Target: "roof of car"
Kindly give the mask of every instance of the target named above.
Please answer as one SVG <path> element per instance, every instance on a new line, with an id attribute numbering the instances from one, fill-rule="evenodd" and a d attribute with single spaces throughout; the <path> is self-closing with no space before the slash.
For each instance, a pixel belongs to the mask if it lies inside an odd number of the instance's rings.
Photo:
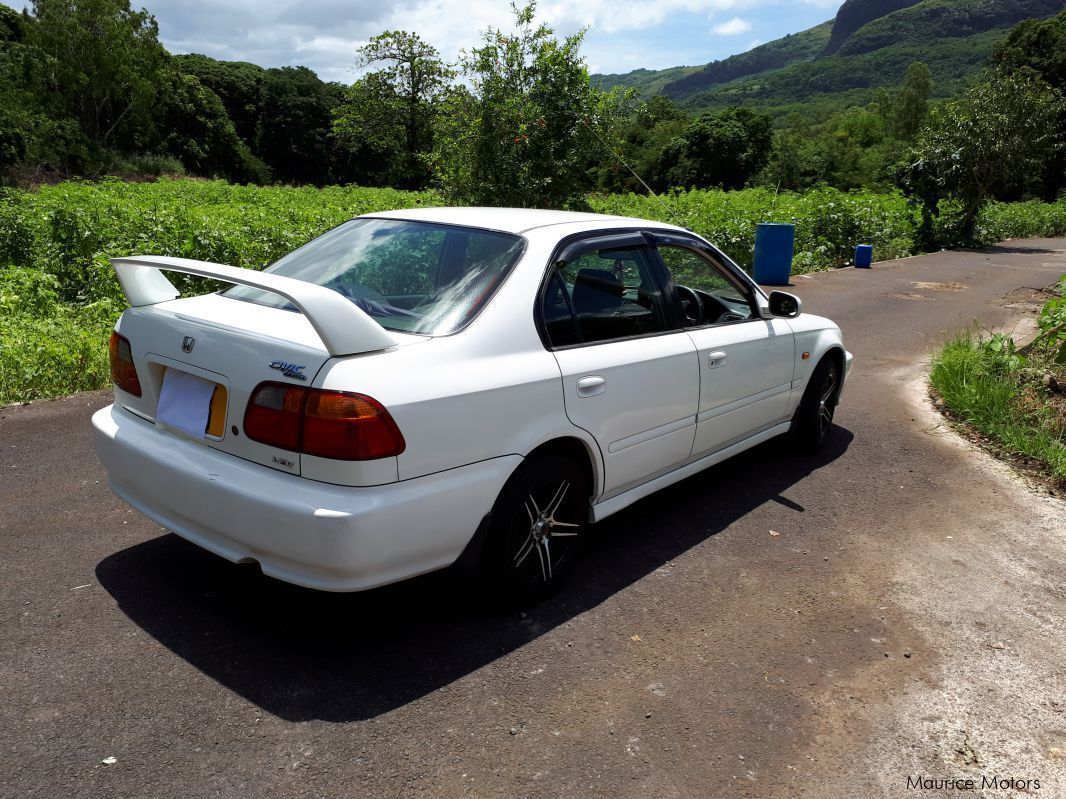
<path id="1" fill-rule="evenodd" d="M 653 226 L 680 229 L 675 225 L 630 217 L 554 210 L 486 207 L 437 207 L 433 208 L 412 208 L 366 214 L 365 217 L 399 219 L 481 228 L 517 234 L 548 226 L 581 223 L 596 225 L 602 224 L 634 226 Z"/>

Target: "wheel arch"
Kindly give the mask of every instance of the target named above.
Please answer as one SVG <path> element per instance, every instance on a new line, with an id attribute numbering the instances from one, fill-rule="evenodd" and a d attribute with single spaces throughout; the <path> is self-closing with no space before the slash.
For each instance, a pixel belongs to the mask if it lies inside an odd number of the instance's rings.
<path id="1" fill-rule="evenodd" d="M 544 455 L 557 455 L 572 461 L 582 472 L 587 481 L 590 492 L 590 505 L 593 498 L 599 495 L 602 485 L 602 469 L 599 459 L 599 451 L 596 445 L 576 436 L 561 436 L 543 442 L 530 451 L 525 457 L 526 461 Z"/>

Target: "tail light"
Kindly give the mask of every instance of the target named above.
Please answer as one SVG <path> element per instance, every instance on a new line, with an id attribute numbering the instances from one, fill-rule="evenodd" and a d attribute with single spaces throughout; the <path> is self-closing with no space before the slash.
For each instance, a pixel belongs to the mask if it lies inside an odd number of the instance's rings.
<path id="1" fill-rule="evenodd" d="M 244 420 L 245 434 L 251 439 L 265 444 L 314 456 L 342 460 L 369 460 L 398 455 L 405 450 L 405 441 L 394 420 L 385 408 L 374 399 L 361 394 L 314 389 L 269 382 L 258 385 L 249 401 Z"/>
<path id="2" fill-rule="evenodd" d="M 115 331 L 112 331 L 109 343 L 110 370 L 112 382 L 124 391 L 137 397 L 143 395 L 133 358 L 129 340 Z"/>

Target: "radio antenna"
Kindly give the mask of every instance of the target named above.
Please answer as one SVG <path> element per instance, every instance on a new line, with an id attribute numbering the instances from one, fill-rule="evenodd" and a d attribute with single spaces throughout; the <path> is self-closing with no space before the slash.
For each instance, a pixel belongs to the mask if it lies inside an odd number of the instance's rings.
<path id="1" fill-rule="evenodd" d="M 648 192 L 666 211 L 669 216 L 682 228 L 690 229 L 671 207 L 654 191 L 622 156 L 606 143 L 596 130 L 589 125 L 584 116 L 574 114 L 580 122 L 615 159 L 625 167 Z"/>

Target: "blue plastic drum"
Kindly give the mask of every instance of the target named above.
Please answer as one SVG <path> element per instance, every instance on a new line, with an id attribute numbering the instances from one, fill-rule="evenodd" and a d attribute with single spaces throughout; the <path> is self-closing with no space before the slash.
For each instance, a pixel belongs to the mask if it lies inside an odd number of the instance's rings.
<path id="1" fill-rule="evenodd" d="M 872 253 L 873 249 L 872 245 L 864 244 L 856 246 L 855 255 L 855 268 L 870 268 L 872 261 Z"/>
<path id="2" fill-rule="evenodd" d="M 754 253 L 753 278 L 758 283 L 764 285 L 788 285 L 793 255 L 794 237 L 794 225 L 782 223 L 758 223 L 756 230 Z"/>

